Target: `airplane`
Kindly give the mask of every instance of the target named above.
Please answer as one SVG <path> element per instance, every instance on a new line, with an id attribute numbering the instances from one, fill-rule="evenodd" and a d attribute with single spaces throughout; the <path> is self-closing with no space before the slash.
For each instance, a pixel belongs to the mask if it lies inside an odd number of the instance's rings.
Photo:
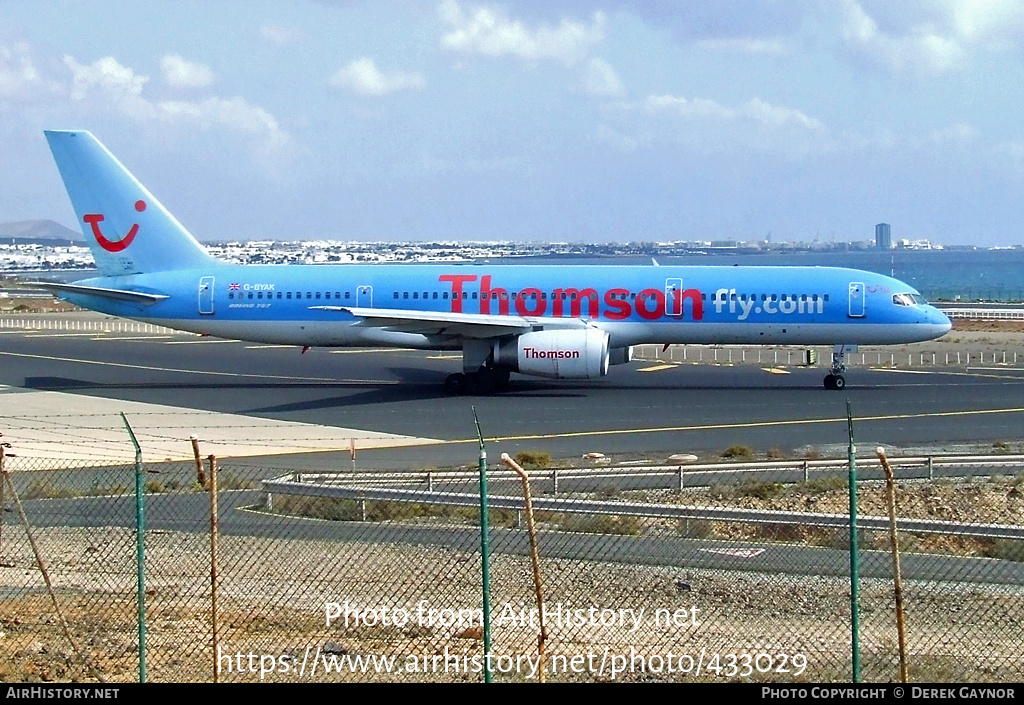
<path id="1" fill-rule="evenodd" d="M 312 347 L 391 347 L 462 351 L 462 371 L 448 375 L 443 386 L 451 394 L 486 394 L 507 388 L 512 372 L 554 379 L 593 380 L 631 359 L 633 345 L 646 344 L 768 344 L 833 346 L 831 369 L 823 380 L 825 389 L 845 388 L 845 355 L 863 344 L 899 344 L 933 339 L 951 330 L 950 320 L 907 284 L 880 274 L 846 268 L 791 266 L 593 266 L 344 264 L 336 265 L 239 265 L 215 259 L 93 135 L 85 131 L 45 131 L 46 138 L 98 268 L 99 276 L 72 283 L 34 282 L 76 305 L 111 315 L 226 339 Z"/>

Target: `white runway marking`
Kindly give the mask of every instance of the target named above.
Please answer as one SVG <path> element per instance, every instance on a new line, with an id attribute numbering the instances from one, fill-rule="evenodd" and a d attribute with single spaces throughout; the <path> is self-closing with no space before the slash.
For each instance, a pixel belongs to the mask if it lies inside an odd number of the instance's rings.
<path id="1" fill-rule="evenodd" d="M 119 414 L 124 413 L 142 446 L 144 461 L 187 460 L 193 458 L 190 435 L 199 436 L 202 454 L 213 454 L 221 458 L 331 451 L 349 451 L 351 438 L 358 449 L 433 444 L 438 440 L 356 429 L 275 420 L 234 414 L 200 411 L 172 406 L 110 399 L 57 392 L 38 391 L 0 385 L 0 399 L 4 399 L 3 440 L 11 444 L 10 452 L 30 462 L 33 469 L 91 466 L 100 463 L 133 464 L 135 452 Z"/>
<path id="2" fill-rule="evenodd" d="M 98 341 L 117 341 L 140 342 L 144 342 L 160 340 L 168 340 L 175 337 L 171 335 L 151 336 L 146 336 L 112 337 L 104 336 L 100 335 L 91 339 Z"/>
<path id="3" fill-rule="evenodd" d="M 240 342 L 238 341 L 221 339 L 217 338 L 201 338 L 203 339 L 179 341 L 171 341 L 164 344 L 171 345 L 196 344 L 236 343 Z"/>
<path id="4" fill-rule="evenodd" d="M 943 374 L 939 372 L 916 370 L 894 369 L 888 368 L 869 368 L 873 371 L 891 372 L 895 373 L 908 374 L 928 375 L 937 374 Z"/>
<path id="5" fill-rule="evenodd" d="M 409 352 L 413 350 L 406 348 L 359 348 L 357 349 L 336 349 L 328 351 L 332 354 L 359 354 L 393 352 Z"/>

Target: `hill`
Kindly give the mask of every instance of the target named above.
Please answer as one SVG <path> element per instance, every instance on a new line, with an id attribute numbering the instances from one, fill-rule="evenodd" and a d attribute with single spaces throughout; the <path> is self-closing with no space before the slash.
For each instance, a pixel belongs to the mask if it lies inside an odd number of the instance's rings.
<path id="1" fill-rule="evenodd" d="M 0 244 L 22 244 L 27 243 L 50 244 L 81 244 L 84 240 L 80 231 L 73 230 L 51 220 L 30 220 L 8 223 L 0 223 Z"/>

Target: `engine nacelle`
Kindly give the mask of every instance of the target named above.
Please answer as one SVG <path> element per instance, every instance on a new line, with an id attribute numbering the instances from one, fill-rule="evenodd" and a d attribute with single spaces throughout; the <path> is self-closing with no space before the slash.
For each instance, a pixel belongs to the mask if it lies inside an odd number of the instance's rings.
<path id="1" fill-rule="evenodd" d="M 526 333 L 513 340 L 499 342 L 494 351 L 494 363 L 496 367 L 506 368 L 525 374 L 561 379 L 593 379 L 607 374 L 609 362 L 608 334 L 600 330 L 588 328 L 584 330 L 549 330 Z"/>

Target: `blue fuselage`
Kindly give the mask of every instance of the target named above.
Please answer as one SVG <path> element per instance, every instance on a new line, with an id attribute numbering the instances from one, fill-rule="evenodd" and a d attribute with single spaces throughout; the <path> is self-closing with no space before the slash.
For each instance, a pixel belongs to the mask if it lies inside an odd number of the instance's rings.
<path id="1" fill-rule="evenodd" d="M 64 297 L 87 308 L 204 334 L 243 340 L 317 346 L 401 345 L 431 349 L 458 348 L 461 334 L 457 324 L 428 326 L 367 326 L 351 309 L 471 314 L 527 319 L 537 328 L 558 328 L 581 322 L 608 332 L 612 348 L 645 343 L 884 344 L 912 342 L 938 337 L 950 328 L 949 320 L 906 284 L 889 277 L 859 270 L 825 267 L 660 267 L 484 265 L 245 265 L 217 263 L 201 270 L 183 270 L 91 279 L 79 284 L 168 296 L 159 302 L 148 304 L 112 300 L 92 295 L 68 294 Z"/>

